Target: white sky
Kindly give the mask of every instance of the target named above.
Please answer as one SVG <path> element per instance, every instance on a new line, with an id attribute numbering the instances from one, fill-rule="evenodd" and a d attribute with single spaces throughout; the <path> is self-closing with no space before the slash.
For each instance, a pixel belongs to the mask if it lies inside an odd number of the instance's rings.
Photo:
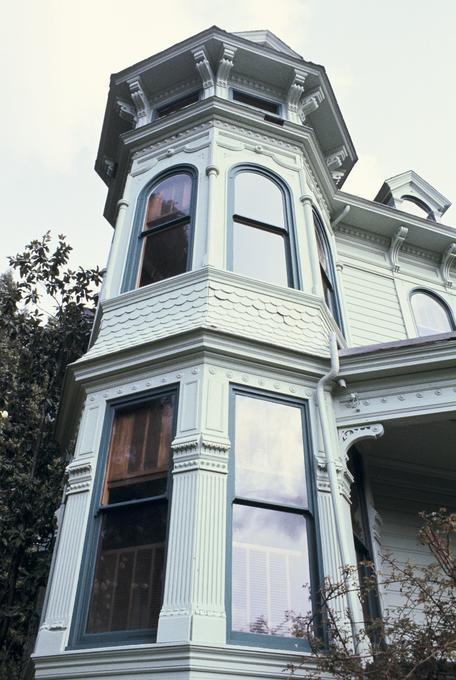
<path id="1" fill-rule="evenodd" d="M 74 248 L 72 265 L 105 265 L 112 229 L 102 216 L 106 187 L 93 170 L 111 73 L 118 71 L 214 24 L 227 31 L 269 28 L 306 59 L 325 66 L 360 159 L 343 189 L 372 199 L 385 178 L 412 168 L 456 204 L 455 132 L 456 102 L 454 71 L 456 64 L 456 0 L 299 0 L 224 2 L 217 0 L 130 0 L 1 0 L 0 53 L 2 57 L 1 156 L 2 161 L 1 194 L 2 232 L 0 255 L 0 272 L 7 267 L 6 256 L 16 254 L 28 242 L 50 228 L 54 234 L 65 232 Z M 456 225 L 456 205 L 443 217 L 446 223 Z"/>

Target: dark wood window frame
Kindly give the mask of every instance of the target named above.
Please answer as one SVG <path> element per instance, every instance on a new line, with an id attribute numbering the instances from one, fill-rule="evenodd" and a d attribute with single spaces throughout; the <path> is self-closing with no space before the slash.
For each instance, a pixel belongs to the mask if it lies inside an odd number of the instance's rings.
<path id="1" fill-rule="evenodd" d="M 68 649 L 89 648 L 151 642 L 156 642 L 157 628 L 126 629 L 93 633 L 86 632 L 99 546 L 101 539 L 100 533 L 103 519 L 107 512 L 114 515 L 124 508 L 158 507 L 159 504 L 166 504 L 166 530 L 164 552 L 163 583 L 166 571 L 167 534 L 168 532 L 172 490 L 172 462 L 170 450 L 166 487 L 162 492 L 147 497 L 109 504 L 103 502 L 110 446 L 116 414 L 126 408 L 142 407 L 157 398 L 169 396 L 173 397 L 172 438 L 175 434 L 179 396 L 179 386 L 175 385 L 140 396 L 115 401 L 108 405 L 100 447 L 100 454 L 95 478 L 78 588 L 75 603 L 74 614 L 69 639 Z"/>

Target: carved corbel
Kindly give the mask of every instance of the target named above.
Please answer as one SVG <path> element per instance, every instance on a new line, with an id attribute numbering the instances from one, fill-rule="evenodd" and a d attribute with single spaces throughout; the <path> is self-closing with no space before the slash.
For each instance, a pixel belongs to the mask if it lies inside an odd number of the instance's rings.
<path id="1" fill-rule="evenodd" d="M 192 51 L 196 68 L 201 78 L 204 91 L 204 97 L 208 97 L 214 95 L 214 77 L 210 63 L 203 48 L 198 48 Z"/>
<path id="2" fill-rule="evenodd" d="M 234 65 L 234 58 L 237 48 L 229 46 L 224 44 L 223 46 L 224 48 L 223 53 L 218 66 L 216 77 L 216 85 L 217 89 L 225 90 L 228 86 L 228 79 L 231 71 Z M 216 94 L 220 94 L 217 91 Z"/>
<path id="3" fill-rule="evenodd" d="M 305 81 L 308 74 L 298 70 L 295 70 L 293 79 L 288 91 L 287 100 L 287 106 L 291 121 L 298 123 L 299 121 L 299 104 L 304 93 Z"/>
<path id="4" fill-rule="evenodd" d="M 125 120 L 133 125 L 135 124 L 137 119 L 136 116 L 136 112 L 135 107 L 130 104 L 126 101 L 120 98 L 116 98 L 116 109 L 119 115 L 119 117 Z"/>
<path id="5" fill-rule="evenodd" d="M 339 170 L 341 167 L 344 161 L 348 156 L 347 148 L 344 145 L 327 155 L 325 159 L 327 167 L 332 171 Z"/>
<path id="6" fill-rule="evenodd" d="M 92 478 L 92 466 L 90 462 L 85 462 L 74 460 L 66 467 L 67 478 L 66 495 L 69 495 L 88 491 L 90 489 Z"/>
<path id="7" fill-rule="evenodd" d="M 450 288 L 454 285 L 450 277 L 450 271 L 454 261 L 456 257 L 456 243 L 452 242 L 449 246 L 443 253 L 440 268 L 440 272 L 444 282 L 445 287 Z"/>
<path id="8" fill-rule="evenodd" d="M 136 121 L 137 128 L 146 124 L 150 121 L 151 112 L 151 108 L 140 77 L 128 80 L 128 84 L 132 101 L 136 111 Z"/>
<path id="9" fill-rule="evenodd" d="M 384 432 L 384 428 L 382 424 L 377 423 L 367 425 L 339 428 L 339 439 L 342 452 L 346 455 L 350 447 L 354 444 L 362 440 L 372 438 L 377 439 L 383 436 Z"/>
<path id="10" fill-rule="evenodd" d="M 321 87 L 319 87 L 314 90 L 306 95 L 301 102 L 299 109 L 299 114 L 300 118 L 303 123 L 306 121 L 307 116 L 317 110 L 320 105 L 324 101 L 325 97 L 324 93 Z"/>
<path id="11" fill-rule="evenodd" d="M 392 268 L 394 272 L 400 272 L 400 266 L 398 262 L 399 253 L 404 243 L 408 233 L 408 227 L 400 226 L 395 235 L 391 240 L 391 243 L 389 251 L 389 255 Z"/>

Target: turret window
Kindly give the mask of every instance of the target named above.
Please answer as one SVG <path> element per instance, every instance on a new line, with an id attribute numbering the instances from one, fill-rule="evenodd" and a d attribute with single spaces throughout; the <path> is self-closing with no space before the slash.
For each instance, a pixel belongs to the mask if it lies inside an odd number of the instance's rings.
<path id="1" fill-rule="evenodd" d="M 434 334 L 450 332 L 455 330 L 455 325 L 450 311 L 444 302 L 432 293 L 422 290 L 417 290 L 412 293 L 411 300 L 412 309 L 418 336 L 425 336 Z"/>
<path id="2" fill-rule="evenodd" d="M 139 267 L 136 282 L 136 286 L 140 287 L 186 272 L 190 267 L 192 231 L 193 187 L 193 175 L 188 171 L 180 171 L 165 177 L 152 186 L 145 205 L 142 229 L 139 238 L 141 245 Z"/>
<path id="3" fill-rule="evenodd" d="M 290 232 L 290 222 L 284 190 L 277 182 L 267 175 L 256 170 L 244 169 L 236 173 L 234 179 L 234 198 L 230 260 L 229 265 L 234 272 L 282 286 L 293 286 L 293 273 L 291 263 Z"/>
<path id="4" fill-rule="evenodd" d="M 318 253 L 320 273 L 323 289 L 325 301 L 338 325 L 340 326 L 340 316 L 338 300 L 335 282 L 335 275 L 334 268 L 328 243 L 323 224 L 318 214 L 314 209 L 314 222 Z"/>

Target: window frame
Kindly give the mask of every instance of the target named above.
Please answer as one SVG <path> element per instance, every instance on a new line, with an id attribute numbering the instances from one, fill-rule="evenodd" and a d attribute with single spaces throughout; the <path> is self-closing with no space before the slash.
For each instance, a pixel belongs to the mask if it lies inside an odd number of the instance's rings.
<path id="1" fill-rule="evenodd" d="M 144 240 L 150 234 L 165 230 L 181 223 L 184 224 L 187 218 L 180 218 L 143 230 L 144 222 L 149 199 L 155 187 L 165 180 L 175 175 L 188 174 L 191 180 L 191 194 L 188 219 L 189 231 L 189 242 L 186 271 L 174 276 L 179 276 L 192 270 L 196 214 L 198 173 L 197 169 L 194 165 L 184 164 L 170 167 L 152 178 L 141 190 L 137 199 L 133 221 L 133 226 L 127 256 L 121 292 L 139 289 L 174 278 L 173 276 L 142 286 L 138 285 L 142 258 Z"/>
<path id="2" fill-rule="evenodd" d="M 165 118 L 173 114 L 201 101 L 202 97 L 202 93 L 201 89 L 194 89 L 173 98 L 164 100 L 161 102 L 154 108 L 152 120 L 155 121 Z M 182 106 L 178 106 L 182 102 L 194 96 L 197 96 L 194 100 Z M 162 113 L 163 109 L 167 109 L 176 105 L 178 105 L 177 107 L 168 112 Z"/>
<path id="3" fill-rule="evenodd" d="M 245 276 L 257 282 L 284 288 L 301 289 L 301 275 L 297 250 L 297 242 L 295 228 L 296 222 L 293 209 L 291 189 L 283 179 L 265 167 L 254 164 L 244 164 L 232 167 L 228 175 L 228 190 L 227 203 L 229 213 L 227 223 L 227 269 L 231 272 L 240 276 Z M 234 271 L 233 267 L 234 257 L 234 225 L 236 221 L 248 226 L 277 234 L 285 234 L 285 261 L 287 273 L 287 286 L 285 286 Z M 234 212 L 235 208 L 235 183 L 237 175 L 244 172 L 257 174 L 273 182 L 281 192 L 283 203 L 283 213 L 285 224 L 283 228 L 240 215 Z"/>
<path id="4" fill-rule="evenodd" d="M 338 291 L 337 279 L 332 252 L 324 224 L 320 214 L 316 208 L 312 207 L 313 220 L 315 233 L 315 237 L 317 242 L 317 252 L 320 276 L 321 282 L 324 290 L 324 284 L 329 287 L 331 296 L 333 303 L 331 307 L 324 296 L 325 303 L 332 315 L 339 329 L 343 332 L 343 327 L 341 307 Z M 324 250 L 329 270 L 329 275 L 325 270 L 321 263 L 319 255 L 318 242 L 319 237 L 322 246 Z"/>
<path id="5" fill-rule="evenodd" d="M 432 337 L 432 335 L 439 335 L 456 331 L 456 324 L 454 315 L 449 305 L 439 294 L 432 290 L 420 287 L 412 289 L 409 294 L 409 304 L 414 326 L 415 333 L 416 333 L 415 337 L 420 338 Z M 445 312 L 451 328 L 447 331 L 441 331 L 437 333 L 423 335 L 419 333 L 418 326 L 412 301 L 413 296 L 417 293 L 421 293 L 427 295 L 441 306 Z"/>
<path id="6" fill-rule="evenodd" d="M 175 399 L 172 427 L 172 439 L 176 433 L 179 404 L 179 384 L 177 383 L 128 398 L 120 398 L 107 402 L 91 499 L 88 516 L 87 526 L 71 626 L 67 649 L 95 648 L 105 646 L 114 646 L 130 644 L 156 643 L 157 629 L 136 629 L 90 633 L 86 632 L 91 601 L 91 596 L 97 561 L 102 519 L 106 511 L 100 511 L 105 476 L 107 468 L 111 437 L 116 412 L 125 407 L 140 406 L 155 398 L 173 394 Z M 171 448 L 167 478 L 166 492 L 159 497 L 167 501 L 167 523 L 165 537 L 164 578 L 166 576 L 169 528 L 172 498 L 172 470 L 173 462 Z M 118 507 L 128 505 L 125 503 L 116 503 Z"/>
<path id="7" fill-rule="evenodd" d="M 266 97 L 254 91 L 245 89 L 241 87 L 232 86 L 229 91 L 230 100 L 235 103 L 266 114 L 281 117 L 283 116 L 283 102 L 278 99 Z M 273 112 L 267 109 L 235 99 L 235 93 L 238 93 L 256 99 L 260 102 L 264 101 L 267 104 L 271 104 L 276 106 L 277 110 Z"/>
<path id="8" fill-rule="evenodd" d="M 310 646 L 307 640 L 301 638 L 232 631 L 232 571 L 233 537 L 233 509 L 235 505 L 274 510 L 304 517 L 306 524 L 311 607 L 317 618 L 318 627 L 322 624 L 319 609 L 320 604 L 318 594 L 322 571 L 322 552 L 318 514 L 317 492 L 312 452 L 312 435 L 310 425 L 309 401 L 279 393 L 247 387 L 243 385 L 231 384 L 229 399 L 229 436 L 231 444 L 227 490 L 227 523 L 226 598 L 227 644 L 246 645 L 263 648 L 310 651 Z M 303 464 L 305 472 L 307 496 L 307 507 L 296 506 L 245 498 L 236 496 L 235 489 L 236 456 L 235 445 L 235 405 L 237 394 L 293 406 L 300 408 L 303 437 Z"/>

